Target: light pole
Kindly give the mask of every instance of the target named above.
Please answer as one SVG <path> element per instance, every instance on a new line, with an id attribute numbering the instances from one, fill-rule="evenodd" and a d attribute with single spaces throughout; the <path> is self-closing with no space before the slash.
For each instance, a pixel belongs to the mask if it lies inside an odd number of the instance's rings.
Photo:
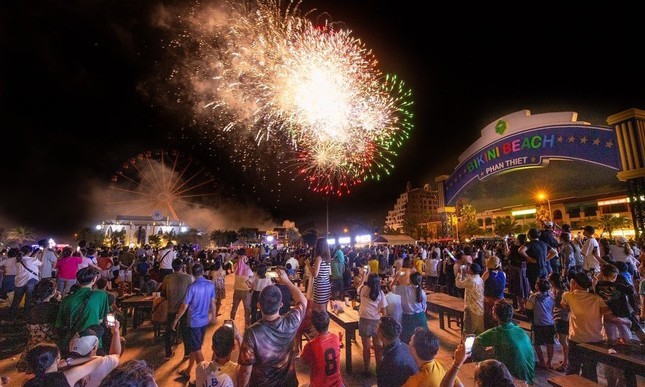
<path id="1" fill-rule="evenodd" d="M 538 195 L 538 199 L 541 200 L 546 200 L 547 202 L 549 214 L 547 221 L 552 219 L 552 215 L 550 201 L 547 196 L 543 193 L 539 193 Z"/>

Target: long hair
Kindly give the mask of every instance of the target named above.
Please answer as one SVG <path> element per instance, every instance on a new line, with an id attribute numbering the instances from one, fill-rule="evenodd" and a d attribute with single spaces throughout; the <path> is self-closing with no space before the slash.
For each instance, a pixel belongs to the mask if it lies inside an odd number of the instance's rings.
<path id="1" fill-rule="evenodd" d="M 313 254 L 314 261 L 317 256 L 321 256 L 322 260 L 328 263 L 331 262 L 331 256 L 329 246 L 326 238 L 325 237 L 321 237 L 317 239 L 314 251 L 314 256 Z"/>
<path id="2" fill-rule="evenodd" d="M 26 359 L 31 371 L 35 374 L 36 378 L 41 377 L 46 373 L 46 371 L 56 360 L 59 354 L 59 349 L 55 344 L 45 343 L 40 343 L 27 352 Z"/>
<path id="3" fill-rule="evenodd" d="M 422 277 L 421 273 L 417 272 L 415 272 L 410 275 L 410 282 L 411 286 L 416 286 L 416 299 L 418 303 L 424 302 L 422 297 L 423 293 L 423 289 L 421 287 L 422 281 Z"/>
<path id="4" fill-rule="evenodd" d="M 380 288 L 380 278 L 378 274 L 376 273 L 370 273 L 366 281 L 366 285 L 370 288 L 370 292 L 369 296 L 372 301 L 376 301 L 377 300 L 379 296 L 381 291 Z"/>

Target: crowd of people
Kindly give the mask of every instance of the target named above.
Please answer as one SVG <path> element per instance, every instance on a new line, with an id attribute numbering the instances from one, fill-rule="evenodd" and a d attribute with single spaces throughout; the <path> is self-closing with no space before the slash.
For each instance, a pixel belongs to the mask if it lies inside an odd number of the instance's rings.
<path id="1" fill-rule="evenodd" d="M 344 386 L 340 364 L 341 339 L 329 331 L 329 312 L 348 297 L 357 302 L 364 374 L 372 376 L 372 350 L 377 386 L 417 386 L 460 385 L 459 368 L 471 352 L 458 345 L 451 367 L 434 358 L 439 350 L 439 338 L 429 329 L 426 312 L 428 290 L 447 293 L 464 299 L 463 335 L 476 335 L 471 357 L 480 361 L 475 374 L 477 380 L 533 384 L 537 367 L 597 379 L 595 362 L 581 354 L 578 344 L 607 340 L 619 346 L 631 342 L 633 331 L 641 339 L 645 285 L 639 249 L 620 236 L 614 243 L 599 242 L 591 225 L 575 238 L 565 226 L 557 236 L 550 221 L 542 230 L 535 229 L 497 243 L 439 243 L 402 246 L 373 246 L 362 248 L 331 246 L 322 237 L 309 249 L 280 249 L 261 245 L 237 249 L 197 250 L 169 242 L 158 250 L 146 244 L 140 248 L 66 247 L 59 251 L 40 240 L 38 247 L 24 246 L 3 251 L 0 263 L 2 275 L 0 298 L 10 312 L 5 315 L 15 323 L 26 322 L 30 337 L 17 369 L 34 375 L 25 385 L 75 386 L 121 386 L 127 378 L 131 386 L 156 386 L 153 370 L 142 360 L 118 361 L 125 348 L 119 329 L 126 317 L 116 301 L 131 294 L 160 294 L 163 299 L 164 347 L 166 360 L 172 359 L 180 341 L 188 364 L 176 374 L 201 386 L 299 386 L 294 364 L 297 358 L 311 369 L 310 386 Z M 214 358 L 205 360 L 202 350 L 208 326 L 217 322 L 223 302 L 232 303 L 229 317 L 209 338 Z M 605 367 L 605 375 L 612 386 L 621 384 L 621 370 Z M 533 339 L 513 319 L 524 315 L 532 324 Z M 562 347 L 564 358 L 561 364 L 553 364 L 555 338 Z M 233 293 L 226 295 L 225 276 L 234 275 Z M 233 324 L 242 303 L 243 327 Z M 233 348 L 239 349 L 237 361 L 232 360 Z"/>

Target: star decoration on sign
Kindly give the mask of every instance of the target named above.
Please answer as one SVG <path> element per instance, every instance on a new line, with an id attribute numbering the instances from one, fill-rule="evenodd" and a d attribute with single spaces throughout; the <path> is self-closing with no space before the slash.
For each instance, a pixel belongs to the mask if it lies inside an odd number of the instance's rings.
<path id="1" fill-rule="evenodd" d="M 600 143 L 601 142 L 599 138 L 595 138 L 597 139 L 594 139 L 593 144 L 594 145 L 598 146 Z"/>
<path id="2" fill-rule="evenodd" d="M 587 138 L 586 136 L 582 136 L 584 137 L 580 138 L 580 143 L 582 144 L 586 144 L 587 142 Z"/>
<path id="3" fill-rule="evenodd" d="M 562 143 L 564 139 L 564 137 L 560 136 L 557 138 L 557 142 L 560 143 Z"/>
<path id="4" fill-rule="evenodd" d="M 573 135 L 569 137 L 568 140 L 569 143 L 573 143 L 575 141 L 575 137 Z"/>
<path id="5" fill-rule="evenodd" d="M 612 140 L 611 139 L 605 143 L 605 146 L 608 148 L 612 148 L 612 147 L 614 144 Z"/>
<path id="6" fill-rule="evenodd" d="M 531 162 L 534 163 L 538 160 L 537 159 L 534 155 L 531 159 Z"/>

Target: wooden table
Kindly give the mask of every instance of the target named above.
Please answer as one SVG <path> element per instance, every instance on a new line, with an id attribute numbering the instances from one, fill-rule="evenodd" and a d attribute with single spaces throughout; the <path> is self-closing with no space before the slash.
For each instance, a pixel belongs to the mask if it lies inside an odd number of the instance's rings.
<path id="1" fill-rule="evenodd" d="M 125 336 L 127 332 L 127 318 L 129 310 L 133 308 L 133 315 L 132 320 L 133 328 L 136 329 L 139 324 L 139 308 L 152 308 L 153 304 L 154 296 L 131 296 L 133 297 L 126 298 L 120 301 L 125 316 L 123 325 L 122 330 L 122 334 Z"/>
<path id="2" fill-rule="evenodd" d="M 355 340 L 355 332 L 358 328 L 359 318 L 359 314 L 357 310 L 354 310 L 350 307 L 345 307 L 344 311 L 338 314 L 334 313 L 328 305 L 328 312 L 330 319 L 337 323 L 341 327 L 345 330 L 345 344 L 344 342 L 346 361 L 346 372 L 351 373 L 353 368 L 352 365 L 352 340 Z"/>
<path id="3" fill-rule="evenodd" d="M 631 387 L 637 387 L 637 381 L 636 374 L 645 377 L 645 347 L 639 343 L 631 342 L 626 345 L 617 345 L 611 346 L 606 342 L 591 344 L 593 343 L 577 344 L 580 349 L 584 351 L 586 356 L 593 357 L 598 361 L 623 370 L 625 374 L 625 378 L 626 386 Z M 609 353 L 610 348 L 614 349 L 618 353 Z"/>
<path id="4" fill-rule="evenodd" d="M 429 310 L 431 307 L 437 310 L 439 317 L 440 329 L 445 329 L 444 316 L 447 316 L 449 320 L 451 316 L 455 317 L 459 320 L 462 320 L 465 306 L 463 299 L 442 293 L 426 292 L 427 298 L 427 303 Z M 449 325 L 450 327 L 450 320 Z"/>

